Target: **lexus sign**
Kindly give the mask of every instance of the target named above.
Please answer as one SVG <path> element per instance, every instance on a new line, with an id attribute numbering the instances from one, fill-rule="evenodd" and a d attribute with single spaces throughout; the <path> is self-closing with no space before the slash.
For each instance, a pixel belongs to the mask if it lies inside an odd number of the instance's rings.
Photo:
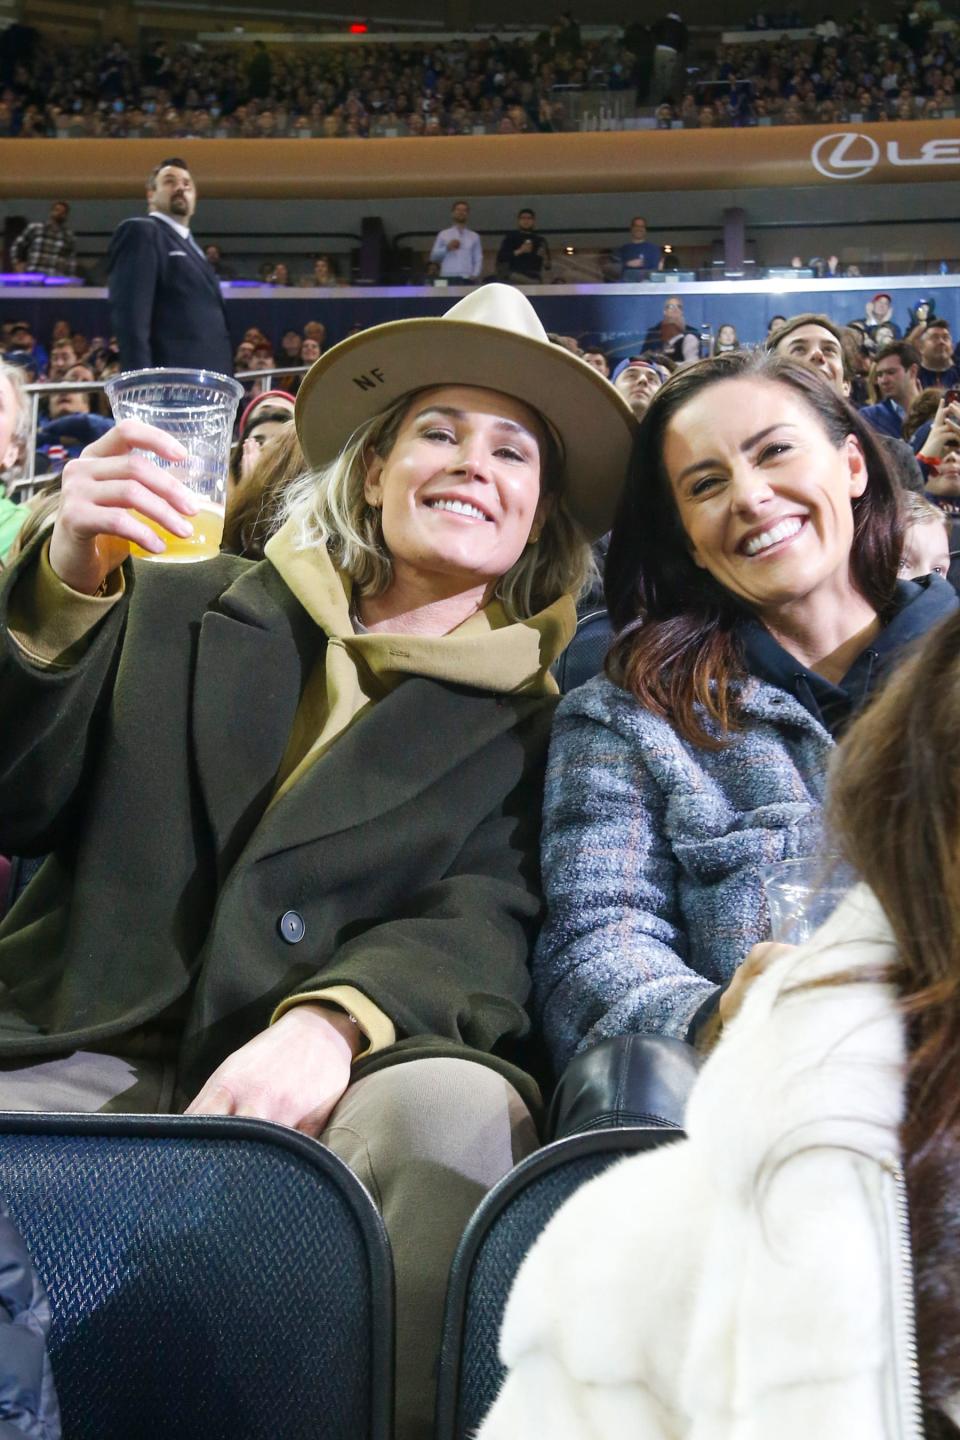
<path id="1" fill-rule="evenodd" d="M 840 131 L 818 138 L 811 151 L 811 160 L 816 170 L 827 179 L 848 181 L 864 177 L 883 164 L 899 167 L 923 167 L 940 166 L 953 167 L 956 173 L 955 178 L 960 178 L 960 139 L 936 137 L 914 147 L 897 140 L 878 141 L 871 135 L 858 131 Z"/>

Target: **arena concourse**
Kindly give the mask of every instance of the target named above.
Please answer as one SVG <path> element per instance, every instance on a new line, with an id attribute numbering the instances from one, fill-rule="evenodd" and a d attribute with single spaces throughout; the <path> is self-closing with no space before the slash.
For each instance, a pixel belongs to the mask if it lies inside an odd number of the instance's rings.
<path id="1" fill-rule="evenodd" d="M 352 19 L 295 1 L 233 4 L 0 0 L 0 1433 L 107 1440 L 469 1440 L 871 1435 L 888 1440 L 960 1436 L 956 1053 L 960 1031 L 953 739 L 960 530 L 960 19 L 939 0 L 755 12 L 733 0 L 631 12 L 601 0 L 587 13 L 503 0 L 385 0 Z M 210 551 L 198 567 L 148 563 L 200 524 L 169 441 L 117 413 L 126 375 L 175 370 L 211 374 L 229 401 Z M 779 883 L 800 886 L 786 923 L 776 910 Z"/>

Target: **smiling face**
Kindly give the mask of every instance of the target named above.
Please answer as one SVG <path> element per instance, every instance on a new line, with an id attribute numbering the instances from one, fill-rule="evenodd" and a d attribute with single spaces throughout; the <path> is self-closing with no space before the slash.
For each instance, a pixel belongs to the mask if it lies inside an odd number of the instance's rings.
<path id="1" fill-rule="evenodd" d="M 196 206 L 196 190 L 190 172 L 177 166 L 166 166 L 159 171 L 147 193 L 149 206 L 152 211 L 168 215 L 183 225 L 189 225 Z"/>
<path id="2" fill-rule="evenodd" d="M 767 379 L 742 377 L 719 382 L 697 392 L 672 420 L 665 433 L 664 464 L 693 561 L 770 624 L 788 609 L 828 593 L 840 596 L 851 589 L 850 558 L 854 529 L 852 501 L 866 490 L 867 467 L 859 442 L 851 434 L 835 449 L 819 417 L 791 386 Z"/>
<path id="3" fill-rule="evenodd" d="M 529 407 L 500 393 L 472 387 L 452 386 L 433 389 L 417 395 L 404 417 L 389 456 L 372 458 L 363 489 L 368 504 L 380 509 L 384 539 L 393 561 L 395 582 L 412 580 L 438 600 L 479 586 L 487 590 L 516 563 L 530 539 L 539 535 L 548 508 L 541 496 L 541 460 L 547 440 L 541 420 Z"/>
<path id="4" fill-rule="evenodd" d="M 452 208 L 452 218 L 455 225 L 462 226 L 466 225 L 469 215 L 469 206 L 464 202 L 458 202 Z"/>
<path id="5" fill-rule="evenodd" d="M 790 332 L 774 347 L 777 353 L 784 357 L 809 365 L 818 370 L 839 393 L 845 396 L 849 393 L 849 385 L 844 376 L 843 352 L 840 342 L 831 332 L 821 325 L 813 323 L 801 326 Z"/>

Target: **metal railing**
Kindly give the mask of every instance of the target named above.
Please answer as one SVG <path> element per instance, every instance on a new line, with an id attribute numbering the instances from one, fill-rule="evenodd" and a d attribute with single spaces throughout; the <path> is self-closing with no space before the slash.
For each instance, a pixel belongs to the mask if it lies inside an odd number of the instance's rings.
<path id="1" fill-rule="evenodd" d="M 7 493 L 19 500 L 29 500 L 38 488 L 50 478 L 53 472 L 36 473 L 36 441 L 39 428 L 39 409 L 41 400 L 46 396 L 61 393 L 101 393 L 108 381 L 102 380 L 90 381 L 37 382 L 24 387 L 29 400 L 29 416 L 23 476 L 7 483 Z M 250 381 L 258 382 L 253 393 L 263 393 L 272 388 L 271 381 L 275 376 L 304 375 L 310 370 L 310 365 L 277 365 L 273 369 L 239 372 L 233 377 L 241 382 Z"/>

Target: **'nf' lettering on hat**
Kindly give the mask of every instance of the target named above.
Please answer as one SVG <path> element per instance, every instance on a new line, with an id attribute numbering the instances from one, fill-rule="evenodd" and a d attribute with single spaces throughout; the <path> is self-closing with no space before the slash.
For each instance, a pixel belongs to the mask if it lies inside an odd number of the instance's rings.
<path id="1" fill-rule="evenodd" d="M 373 367 L 365 374 L 353 377 L 354 383 L 364 390 L 376 389 L 376 385 L 385 383 L 385 377 L 382 371 L 378 367 Z"/>

